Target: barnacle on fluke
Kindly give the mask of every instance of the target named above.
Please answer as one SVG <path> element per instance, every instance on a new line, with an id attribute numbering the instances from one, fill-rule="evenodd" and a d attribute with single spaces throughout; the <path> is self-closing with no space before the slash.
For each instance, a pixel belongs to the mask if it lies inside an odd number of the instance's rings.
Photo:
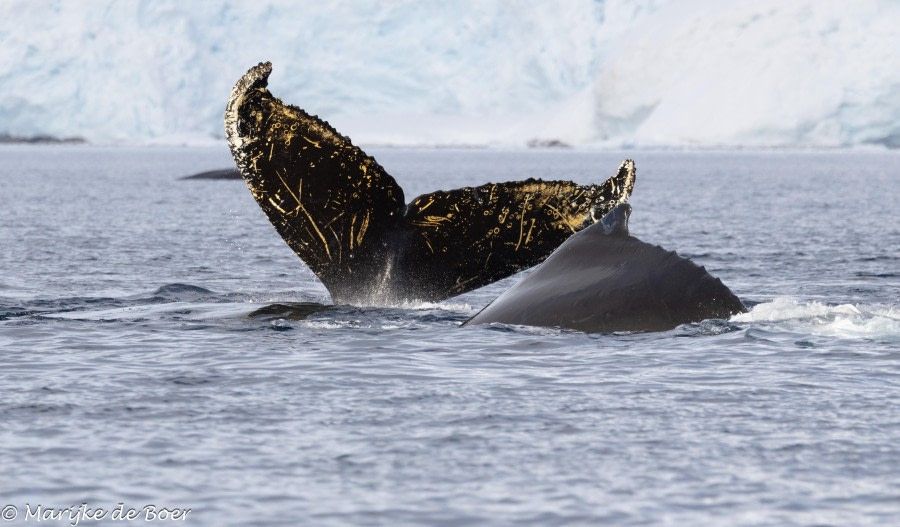
<path id="1" fill-rule="evenodd" d="M 571 235 L 594 222 L 618 204 L 627 202 L 634 184 L 635 173 L 633 161 L 624 161 L 615 175 L 600 185 L 578 185 L 570 181 L 529 180 L 489 184 L 427 194 L 406 202 L 398 183 L 371 157 L 321 119 L 272 96 L 266 87 L 272 64 L 263 62 L 249 70 L 235 85 L 225 111 L 225 134 L 237 165 L 252 194 L 284 240 L 323 282 L 336 303 L 390 304 L 407 300 L 436 301 L 481 287 L 539 263 Z"/>

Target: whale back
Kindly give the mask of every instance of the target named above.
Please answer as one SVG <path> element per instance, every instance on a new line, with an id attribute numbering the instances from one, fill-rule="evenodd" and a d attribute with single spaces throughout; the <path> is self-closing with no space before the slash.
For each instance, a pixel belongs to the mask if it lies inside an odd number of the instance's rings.
<path id="1" fill-rule="evenodd" d="M 468 321 L 466 325 L 496 322 L 510 324 L 566 328 L 589 332 L 639 331 L 661 331 L 671 329 L 681 324 L 715 318 L 727 318 L 746 310 L 739 299 L 718 279 L 712 276 L 703 268 L 673 252 L 637 239 L 629 234 L 627 224 L 631 208 L 626 203 L 618 206 L 599 222 L 568 239 L 542 264 Z"/>

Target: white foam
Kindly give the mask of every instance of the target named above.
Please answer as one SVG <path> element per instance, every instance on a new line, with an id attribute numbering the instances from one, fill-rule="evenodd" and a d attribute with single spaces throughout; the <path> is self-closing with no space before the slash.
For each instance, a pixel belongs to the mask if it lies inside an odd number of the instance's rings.
<path id="1" fill-rule="evenodd" d="M 884 339 L 891 340 L 900 339 L 900 312 L 896 307 L 880 305 L 859 305 L 849 304 L 829 305 L 818 302 L 801 302 L 792 298 L 782 297 L 755 306 L 747 313 L 736 315 L 731 321 L 767 325 L 773 325 L 782 330 L 808 333 L 814 335 L 848 338 Z"/>
<path id="2" fill-rule="evenodd" d="M 340 320 L 303 320 L 298 323 L 299 326 L 311 329 L 322 329 L 331 330 L 348 328 L 353 326 L 352 322 Z"/>
<path id="3" fill-rule="evenodd" d="M 465 302 L 458 302 L 444 301 L 436 303 L 420 301 L 415 301 L 413 302 L 403 302 L 398 307 L 411 310 L 436 310 L 457 312 L 470 313 L 477 310 Z"/>

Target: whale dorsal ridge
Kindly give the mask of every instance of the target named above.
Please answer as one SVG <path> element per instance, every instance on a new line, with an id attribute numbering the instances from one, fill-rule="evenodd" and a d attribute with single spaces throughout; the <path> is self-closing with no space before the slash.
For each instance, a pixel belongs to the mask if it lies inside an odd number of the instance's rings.
<path id="1" fill-rule="evenodd" d="M 599 221 L 603 225 L 604 233 L 610 237 L 625 237 L 629 236 L 628 223 L 632 208 L 628 203 L 621 203 L 617 205 Z"/>

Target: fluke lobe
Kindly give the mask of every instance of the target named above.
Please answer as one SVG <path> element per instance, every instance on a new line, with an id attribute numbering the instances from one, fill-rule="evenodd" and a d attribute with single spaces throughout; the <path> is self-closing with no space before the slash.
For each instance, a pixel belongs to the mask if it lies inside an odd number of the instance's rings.
<path id="1" fill-rule="evenodd" d="M 317 116 L 281 102 L 266 89 L 272 66 L 267 61 L 252 68 L 235 85 L 225 111 L 226 138 L 237 166 L 255 199 L 284 240 L 327 287 L 335 303 L 372 304 L 393 304 L 407 300 L 436 301 L 481 287 L 539 263 L 571 235 L 593 223 L 617 205 L 627 201 L 634 185 L 634 163 L 625 160 L 616 174 L 601 185 L 578 185 L 569 181 L 525 180 L 436 192 L 417 197 L 407 204 L 398 183 L 371 157 Z"/>

